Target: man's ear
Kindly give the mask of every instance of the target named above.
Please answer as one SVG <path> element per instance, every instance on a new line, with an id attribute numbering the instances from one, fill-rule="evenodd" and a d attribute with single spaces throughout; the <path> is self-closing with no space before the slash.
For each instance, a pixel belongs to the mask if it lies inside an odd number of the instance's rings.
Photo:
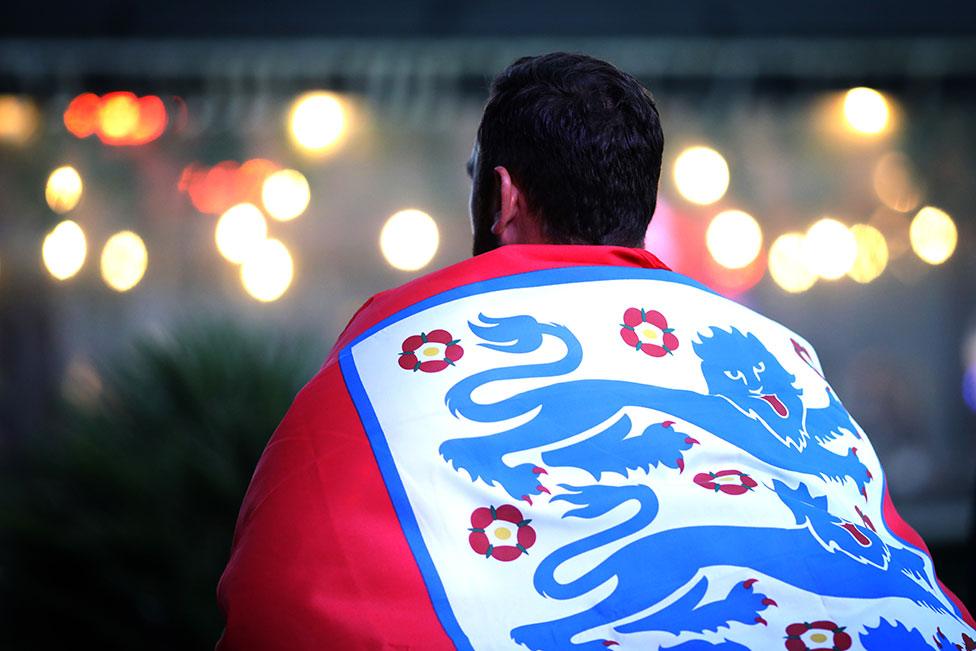
<path id="1" fill-rule="evenodd" d="M 526 237 L 527 218 L 524 198 L 520 190 L 513 182 L 508 170 L 503 166 L 495 166 L 494 171 L 498 184 L 498 209 L 495 213 L 491 232 L 497 236 L 502 244 L 520 243 Z"/>

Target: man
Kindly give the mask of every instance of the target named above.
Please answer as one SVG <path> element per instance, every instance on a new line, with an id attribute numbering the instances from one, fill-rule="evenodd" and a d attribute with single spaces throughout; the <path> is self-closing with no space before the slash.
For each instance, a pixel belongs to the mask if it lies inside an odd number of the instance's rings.
<path id="1" fill-rule="evenodd" d="M 300 393 L 258 463 L 239 516 L 230 559 L 217 591 L 227 624 L 219 649 L 660 649 L 887 649 L 972 647 L 972 618 L 936 578 L 924 542 L 896 515 L 870 442 L 826 382 L 812 346 L 800 336 L 676 273 L 640 247 L 655 206 L 663 139 L 655 103 L 635 79 L 604 62 L 580 55 L 556 53 L 517 60 L 494 81 L 470 161 L 474 258 L 375 296 L 353 317 L 322 369 Z"/>

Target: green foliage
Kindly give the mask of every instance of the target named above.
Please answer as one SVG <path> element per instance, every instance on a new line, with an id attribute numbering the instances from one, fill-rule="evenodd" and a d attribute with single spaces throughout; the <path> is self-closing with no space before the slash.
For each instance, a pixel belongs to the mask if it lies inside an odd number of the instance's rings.
<path id="1" fill-rule="evenodd" d="M 13 649 L 68 647 L 167 649 L 212 648 L 223 625 L 215 600 L 216 584 L 227 560 L 235 518 L 258 457 L 300 387 L 316 370 L 324 351 L 307 340 L 260 336 L 227 323 L 204 323 L 176 329 L 169 338 L 144 340 L 102 371 L 103 389 L 95 405 L 81 406 L 65 402 L 50 433 L 37 435 L 3 463 L 4 484 L 0 501 L 0 646 Z"/>

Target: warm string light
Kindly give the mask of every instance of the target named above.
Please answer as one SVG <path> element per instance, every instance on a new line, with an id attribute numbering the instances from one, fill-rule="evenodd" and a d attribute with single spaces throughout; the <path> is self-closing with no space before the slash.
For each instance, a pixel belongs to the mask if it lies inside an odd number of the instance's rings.
<path id="1" fill-rule="evenodd" d="M 92 93 L 85 93 L 74 98 L 65 110 L 63 117 L 64 124 L 68 131 L 78 138 L 86 138 L 94 134 L 105 144 L 115 146 L 128 146 L 143 145 L 159 138 L 164 132 L 168 123 L 168 115 L 162 99 L 153 95 L 139 97 L 130 92 L 121 91 L 109 93 L 100 97 Z"/>
<path id="2" fill-rule="evenodd" d="M 231 263 L 239 265 L 239 278 L 245 292 L 253 298 L 261 302 L 272 302 L 278 300 L 291 285 L 294 275 L 294 265 L 292 257 L 286 246 L 279 240 L 268 237 L 268 225 L 265 216 L 257 206 L 249 203 L 242 203 L 229 208 L 218 220 L 215 231 L 215 240 L 219 253 Z"/>
<path id="3" fill-rule="evenodd" d="M 12 95 L 0 95 L 0 142 L 21 146 L 31 141 L 37 130 L 40 120 L 39 112 L 35 103 L 31 99 Z"/>
<path id="4" fill-rule="evenodd" d="M 179 183 L 201 213 L 220 214 L 215 233 L 219 252 L 240 268 L 241 280 L 247 293 L 264 302 L 278 299 L 291 284 L 295 268 L 289 251 L 281 241 L 269 238 L 266 216 L 284 223 L 305 213 L 311 197 L 309 182 L 298 170 L 283 169 L 268 160 L 254 159 L 241 165 L 228 160 L 210 168 L 190 166 Z M 864 223 L 849 227 L 832 217 L 819 220 L 804 233 L 788 233 L 777 238 L 762 259 L 763 231 L 754 217 L 741 210 L 723 210 L 713 217 L 704 236 L 710 259 L 730 272 L 747 268 L 759 259 L 777 285 L 790 293 L 808 290 L 818 279 L 837 280 L 846 275 L 858 283 L 869 283 L 883 273 L 894 254 L 883 231 Z M 64 114 L 65 125 L 77 137 L 96 135 L 108 144 L 142 144 L 158 137 L 166 129 L 166 109 L 159 97 L 120 92 L 101 97 L 89 93 L 76 97 Z M 333 93 L 312 92 L 295 99 L 288 114 L 288 131 L 294 145 L 306 154 L 321 155 L 334 151 L 348 135 L 349 115 L 347 100 Z M 439 246 L 438 224 L 425 212 L 409 209 L 393 214 L 382 227 L 379 246 L 387 262 L 396 269 L 414 271 L 429 265 Z M 711 147 L 697 146 L 684 149 L 674 162 L 673 176 L 676 189 L 688 202 L 704 206 L 716 203 L 726 195 L 731 180 L 727 160 Z M 879 160 L 872 175 L 873 191 L 885 206 L 900 212 L 916 211 L 923 194 L 907 156 L 891 151 Z M 928 264 L 941 264 L 953 254 L 959 236 L 951 216 L 936 207 L 925 206 L 914 216 L 907 239 L 916 255 Z M 885 96 L 874 89 L 859 87 L 844 94 L 843 121 L 851 131 L 866 135 L 882 134 L 891 127 L 891 105 Z M 71 278 L 83 264 L 85 253 L 84 233 L 73 221 L 60 224 L 44 241 L 54 261 L 44 263 L 55 278 Z M 82 197 L 83 185 L 78 171 L 68 165 L 52 172 L 44 192 L 51 209 L 62 214 L 73 209 Z M 109 281 L 106 258 L 123 258 L 121 244 L 110 247 L 116 233 L 102 251 L 102 273 L 110 287 L 123 291 L 137 285 L 145 271 L 145 244 L 128 239 L 129 275 L 134 281 Z M 6 110 L 5 98 L 0 96 L 0 110 Z"/>
<path id="5" fill-rule="evenodd" d="M 324 156 L 336 150 L 347 137 L 349 125 L 349 104 L 341 97 L 333 93 L 322 91 L 313 91 L 298 97 L 293 103 L 288 116 L 288 131 L 293 144 L 303 153 L 313 156 Z"/>
<path id="6" fill-rule="evenodd" d="M 53 170 L 49 176 L 45 188 L 45 198 L 50 208 L 56 213 L 63 214 L 73 210 L 80 201 L 83 191 L 83 183 L 80 175 L 74 167 L 67 165 Z"/>
<path id="7" fill-rule="evenodd" d="M 304 213 L 310 203 L 310 188 L 307 179 L 297 170 L 285 169 L 269 174 L 262 184 L 262 203 L 269 216 L 283 222 L 292 220 Z"/>
<path id="8" fill-rule="evenodd" d="M 849 228 L 855 239 L 857 252 L 853 263 L 847 273 L 855 281 L 863 284 L 871 282 L 880 276 L 886 268 L 889 257 L 889 251 L 884 235 L 875 227 L 865 224 L 856 224 Z"/>
<path id="9" fill-rule="evenodd" d="M 844 97 L 843 104 L 843 112 L 847 127 L 853 132 L 864 135 L 877 135 L 885 132 L 889 125 L 890 113 L 889 103 L 883 94 L 873 89 L 864 87 L 858 87 L 848 90 Z"/>
<path id="10" fill-rule="evenodd" d="M 233 161 L 223 161 L 210 167 L 193 163 L 185 168 L 178 183 L 178 189 L 188 195 L 195 208 L 201 213 L 217 215 L 221 214 L 235 204 L 246 203 L 261 204 L 264 182 L 281 167 L 269 160 L 257 158 L 240 163 Z"/>
<path id="11" fill-rule="evenodd" d="M 66 280 L 77 274 L 83 266 L 87 253 L 87 242 L 83 231 L 77 223 L 71 220 L 66 220 L 61 222 L 45 236 L 42 246 L 42 260 L 45 267 L 56 280 Z"/>
<path id="12" fill-rule="evenodd" d="M 849 228 L 836 219 L 826 217 L 817 221 L 809 228 L 804 236 L 802 249 L 803 261 L 807 268 L 821 278 L 827 280 L 836 280 L 848 273 L 855 261 L 857 254 L 857 243 Z"/>
<path id="13" fill-rule="evenodd" d="M 768 256 L 768 266 L 771 277 L 784 291 L 791 293 L 799 293 L 810 289 L 815 283 L 817 279 L 817 274 L 811 271 L 805 263 L 804 244 L 804 234 L 799 232 L 791 232 L 779 236 L 771 245 Z"/>
<path id="14" fill-rule="evenodd" d="M 836 280 L 846 275 L 858 283 L 867 284 L 879 278 L 886 268 L 889 260 L 889 249 L 885 235 L 877 228 L 869 224 L 857 224 L 847 227 L 836 219 L 823 218 L 812 225 L 805 233 L 795 232 L 784 234 L 778 238 L 770 249 L 769 258 L 770 274 L 776 284 L 789 293 L 798 293 L 810 289 L 818 279 Z"/>
<path id="15" fill-rule="evenodd" d="M 939 265 L 946 261 L 952 254 L 957 246 L 958 234 L 954 221 L 944 210 L 930 206 L 925 206 L 916 215 L 911 222 L 909 235 L 912 248 L 918 257 L 925 262 L 932 265 Z"/>
<path id="16" fill-rule="evenodd" d="M 109 287 L 119 292 L 125 292 L 135 287 L 142 280 L 148 265 L 148 253 L 145 245 L 141 237 L 132 231 L 122 231 L 110 236 L 103 248 L 100 261 L 101 274 L 104 281 Z"/>
<path id="17" fill-rule="evenodd" d="M 268 228 L 264 215 L 254 204 L 242 203 L 230 208 L 221 215 L 217 222 L 215 229 L 215 243 L 220 254 L 231 263 L 238 264 L 243 263 L 250 253 L 255 249 L 267 238 Z"/>
<path id="18" fill-rule="evenodd" d="M 407 271 L 416 271 L 426 266 L 433 258 L 439 246 L 439 232 L 436 223 L 430 215 L 422 211 L 414 209 L 405 209 L 394 214 L 385 222 L 380 235 L 380 248 L 387 262 L 396 269 Z"/>
<path id="19" fill-rule="evenodd" d="M 714 149 L 703 146 L 694 146 L 686 149 L 679 154 L 673 166 L 673 178 L 678 191 L 686 200 L 699 205 L 708 205 L 716 202 L 724 196 L 729 186 L 730 174 L 728 165 L 724 157 Z"/>
<path id="20" fill-rule="evenodd" d="M 288 289 L 294 277 L 294 264 L 290 253 L 285 245 L 277 239 L 265 239 L 258 243 L 247 255 L 240 266 L 240 277 L 242 285 L 249 295 L 261 302 L 270 302 L 278 300 Z"/>
<path id="21" fill-rule="evenodd" d="M 746 267 L 756 259 L 762 247 L 762 231 L 756 219 L 747 213 L 739 210 L 726 210 L 715 216 L 711 221 L 706 232 L 706 245 L 713 259 L 727 269 L 740 269 Z"/>

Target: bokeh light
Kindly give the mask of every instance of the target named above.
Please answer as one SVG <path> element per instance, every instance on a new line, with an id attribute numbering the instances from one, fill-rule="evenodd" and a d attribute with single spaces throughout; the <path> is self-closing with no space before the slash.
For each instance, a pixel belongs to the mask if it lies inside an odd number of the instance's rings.
<path id="1" fill-rule="evenodd" d="M 855 238 L 857 253 L 853 264 L 848 272 L 849 276 L 857 282 L 862 283 L 868 283 L 876 279 L 883 273 L 888 261 L 888 247 L 883 234 L 877 229 L 872 226 L 864 224 L 855 224 L 850 229 Z"/>
<path id="2" fill-rule="evenodd" d="M 68 131 L 80 139 L 96 134 L 103 143 L 114 146 L 127 146 L 144 144 L 156 139 L 164 132 L 168 122 L 168 115 L 163 101 L 157 96 L 138 97 L 131 92 L 121 91 L 107 94 L 101 97 L 92 93 L 84 93 L 74 98 L 64 112 L 63 121 Z"/>
<path id="3" fill-rule="evenodd" d="M 296 170 L 290 169 L 285 169 L 273 173 L 264 180 L 261 196 L 264 208 L 271 217 L 279 221 L 289 221 L 303 214 L 310 202 L 310 189 L 306 177 Z"/>
<path id="4" fill-rule="evenodd" d="M 74 276 L 82 267 L 86 258 L 87 248 L 86 239 L 84 233 L 78 224 L 70 220 L 64 220 L 45 236 L 42 246 L 42 259 L 45 267 L 52 276 L 59 280 L 65 280 Z"/>
<path id="5" fill-rule="evenodd" d="M 39 121 L 39 114 L 36 106 L 33 101 L 27 98 L 10 95 L 0 95 L 0 141 L 16 145 L 23 145 L 30 141 L 37 129 Z"/>
<path id="6" fill-rule="evenodd" d="M 294 273 L 294 266 L 292 258 L 286 246 L 278 239 L 267 239 L 260 242 L 247 256 L 240 268 L 240 278 L 245 291 L 256 300 L 263 302 L 275 301 L 286 292 L 292 281 Z"/>
<path id="7" fill-rule="evenodd" d="M 232 206 L 245 201 L 240 195 L 237 179 L 238 163 L 231 161 L 223 161 L 208 169 L 192 165 L 184 171 L 180 184 L 180 188 L 185 188 L 195 208 L 203 214 L 221 214 Z"/>
<path id="8" fill-rule="evenodd" d="M 843 105 L 844 116 L 847 126 L 855 132 L 868 135 L 874 135 L 882 133 L 889 125 L 890 112 L 888 100 L 879 92 L 873 89 L 864 87 L 858 87 L 849 90 L 845 95 Z"/>
<path id="9" fill-rule="evenodd" d="M 69 104 L 63 115 L 64 124 L 68 131 L 78 138 L 86 138 L 95 133 L 98 128 L 101 99 L 95 93 L 84 93 L 74 98 Z"/>
<path id="10" fill-rule="evenodd" d="M 916 179 L 916 175 L 911 162 L 906 155 L 900 152 L 889 152 L 880 158 L 874 169 L 872 177 L 873 186 L 877 196 L 885 205 L 894 210 L 902 212 L 906 212 L 916 209 L 922 201 L 922 191 Z"/>
<path id="11" fill-rule="evenodd" d="M 278 165 L 269 160 L 257 158 L 248 160 L 241 165 L 234 161 L 223 161 L 211 167 L 192 163 L 183 169 L 177 188 L 188 195 L 195 208 L 201 213 L 218 215 L 235 205 L 241 203 L 261 204 L 263 184 L 268 177 L 279 169 Z"/>
<path id="12" fill-rule="evenodd" d="M 121 144 L 129 135 L 135 131 L 139 123 L 139 105 L 137 97 L 132 92 L 113 92 L 102 97 L 98 113 L 98 125 L 97 132 L 102 141 L 108 144 Z"/>
<path id="13" fill-rule="evenodd" d="M 885 207 L 879 207 L 872 215 L 867 224 L 879 230 L 886 240 L 890 262 L 896 260 L 911 249 L 909 239 L 910 218 L 904 214 Z"/>
<path id="14" fill-rule="evenodd" d="M 215 241 L 219 252 L 225 259 L 236 264 L 240 264 L 266 239 L 268 230 L 266 219 L 260 210 L 252 204 L 242 203 L 231 207 L 224 212 L 218 220 L 215 231 Z"/>
<path id="15" fill-rule="evenodd" d="M 75 208 L 81 199 L 83 188 L 83 184 L 80 174 L 70 164 L 53 170 L 48 178 L 45 189 L 45 198 L 50 208 L 56 213 L 63 214 Z"/>
<path id="16" fill-rule="evenodd" d="M 804 251 L 805 236 L 801 233 L 792 232 L 779 236 L 770 247 L 768 258 L 768 266 L 770 274 L 776 284 L 789 293 L 797 293 L 805 291 L 814 285 L 818 276 L 806 266 Z"/>
<path id="17" fill-rule="evenodd" d="M 711 204 L 722 198 L 728 189 L 730 176 L 728 164 L 722 155 L 714 149 L 702 146 L 689 147 L 680 153 L 674 164 L 673 173 L 674 181 L 679 192 L 688 201 L 701 205 Z"/>
<path id="18" fill-rule="evenodd" d="M 137 285 L 144 276 L 148 263 L 148 252 L 142 239 L 135 233 L 131 231 L 121 231 L 111 236 L 103 247 L 100 263 L 101 275 L 106 284 L 113 289 L 120 292 L 128 291 Z"/>
<path id="19" fill-rule="evenodd" d="M 819 220 L 808 229 L 803 240 L 803 249 L 804 263 L 808 269 L 823 279 L 834 280 L 841 278 L 850 270 L 857 256 L 857 243 L 849 228 L 836 219 L 827 217 Z"/>
<path id="20" fill-rule="evenodd" d="M 168 116 L 163 102 L 158 96 L 146 96 L 138 99 L 138 118 L 135 128 L 130 132 L 127 144 L 143 144 L 155 140 L 164 132 L 168 122 Z"/>
<path id="21" fill-rule="evenodd" d="M 706 245 L 714 260 L 727 269 L 739 269 L 745 267 L 755 260 L 759 254 L 762 246 L 762 231 L 756 219 L 744 211 L 736 210 L 726 210 L 715 216 L 711 221 L 706 232 Z"/>
<path id="22" fill-rule="evenodd" d="M 335 94 L 322 91 L 317 91 L 304 94 L 295 100 L 289 113 L 288 122 L 289 133 L 293 142 L 300 150 L 313 155 L 324 155 L 335 149 L 343 140 L 348 130 L 348 110 L 344 101 Z"/>
<path id="23" fill-rule="evenodd" d="M 407 271 L 414 271 L 422 268 L 430 262 L 436 253 L 439 245 L 439 233 L 436 223 L 431 216 L 422 211 L 414 209 L 406 209 L 393 214 L 383 226 L 380 237 L 380 248 L 387 262 L 396 269 Z"/>
<path id="24" fill-rule="evenodd" d="M 942 210 L 931 206 L 924 206 L 912 220 L 909 232 L 909 236 L 912 248 L 918 257 L 925 262 L 935 265 L 945 262 L 952 254 L 956 248 L 958 236 L 956 225 L 950 216 Z"/>
<path id="25" fill-rule="evenodd" d="M 236 188 L 239 199 L 233 203 L 249 202 L 257 204 L 263 201 L 261 197 L 264 183 L 269 176 L 280 169 L 279 165 L 268 159 L 256 158 L 244 161 L 236 171 Z"/>

